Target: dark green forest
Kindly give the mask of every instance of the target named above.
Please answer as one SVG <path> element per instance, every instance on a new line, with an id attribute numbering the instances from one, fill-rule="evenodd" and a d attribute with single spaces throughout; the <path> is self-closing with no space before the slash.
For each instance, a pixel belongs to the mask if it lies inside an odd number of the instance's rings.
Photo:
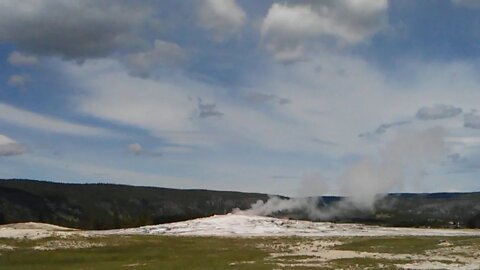
<path id="1" fill-rule="evenodd" d="M 208 216 L 215 214 L 225 214 L 231 212 L 235 207 L 246 208 L 258 200 L 266 200 L 269 196 L 262 194 L 201 190 L 184 190 L 150 187 L 140 187 L 123 185 L 103 184 L 68 184 L 29 180 L 0 180 L 0 224 L 31 221 L 49 223 L 75 228 L 88 229 L 104 229 L 130 227 L 179 221 Z"/>
<path id="2" fill-rule="evenodd" d="M 235 208 L 246 209 L 258 200 L 266 201 L 270 196 L 266 194 L 202 190 L 186 190 L 152 187 L 143 187 L 108 184 L 70 184 L 31 180 L 9 179 L 11 180 L 0 180 L 0 224 L 31 221 L 48 223 L 80 229 L 106 229 L 131 227 L 180 221 L 217 214 L 227 214 Z M 355 222 L 388 226 L 429 227 L 480 228 L 480 193 L 435 193 L 431 194 L 390 194 L 377 202 L 374 211 L 361 211 L 353 206 L 330 217 L 328 221 L 341 222 Z M 317 208 L 326 210 L 341 201 L 342 197 L 319 197 Z M 278 212 L 272 215 L 288 218 L 308 219 L 304 212 Z"/>

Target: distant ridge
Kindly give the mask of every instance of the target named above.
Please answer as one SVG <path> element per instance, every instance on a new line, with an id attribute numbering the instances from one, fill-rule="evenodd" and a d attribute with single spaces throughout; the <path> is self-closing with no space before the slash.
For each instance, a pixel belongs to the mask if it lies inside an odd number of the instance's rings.
<path id="1" fill-rule="evenodd" d="M 0 180 L 0 224 L 23 222 L 39 222 L 80 229 L 108 229 L 134 227 L 178 221 L 229 213 L 235 208 L 248 209 L 251 204 L 259 200 L 267 201 L 269 197 L 267 194 L 226 191 L 217 191 L 193 189 L 187 190 L 165 188 L 108 184 L 87 184 L 65 183 L 19 179 Z M 355 209 L 333 217 L 328 221 L 341 222 L 356 222 L 389 226 L 425 227 L 480 228 L 480 192 L 472 193 L 406 193 L 390 194 L 376 203 L 376 209 L 373 213 Z M 334 196 L 320 197 L 318 208 L 327 207 L 342 198 Z M 306 215 L 300 211 L 275 213 L 272 215 L 300 219 L 307 219 Z"/>
<path id="2" fill-rule="evenodd" d="M 68 227 L 84 229 L 105 229 L 131 227 L 185 220 L 217 214 L 227 214 L 235 208 L 248 208 L 255 201 L 269 199 L 267 194 L 201 190 L 184 190 L 154 187 L 144 187 L 110 184 L 77 184 L 19 179 L 0 180 L 0 224 L 20 222 L 43 222 Z"/>

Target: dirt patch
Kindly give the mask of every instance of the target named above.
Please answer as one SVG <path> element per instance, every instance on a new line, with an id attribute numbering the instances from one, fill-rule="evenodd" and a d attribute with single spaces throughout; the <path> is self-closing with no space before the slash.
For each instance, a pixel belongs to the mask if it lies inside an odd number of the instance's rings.
<path id="1" fill-rule="evenodd" d="M 392 266 L 402 269 L 479 269 L 480 261 L 480 250 L 475 246 L 456 246 L 451 242 L 447 240 L 441 240 L 438 244 L 439 248 L 435 248 L 424 253 L 410 254 L 399 254 L 379 252 L 370 252 L 354 250 L 339 250 L 334 247 L 343 244 L 338 240 L 312 240 L 304 239 L 300 241 L 294 241 L 286 243 L 275 243 L 263 247 L 271 250 L 269 261 L 280 267 L 309 267 L 320 266 L 335 268 L 337 263 L 343 260 L 352 261 L 368 261 L 376 267 L 382 264 L 387 263 Z"/>

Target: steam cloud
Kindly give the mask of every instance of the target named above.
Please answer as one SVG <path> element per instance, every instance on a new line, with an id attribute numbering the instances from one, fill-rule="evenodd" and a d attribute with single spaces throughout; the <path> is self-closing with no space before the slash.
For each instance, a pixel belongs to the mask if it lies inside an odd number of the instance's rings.
<path id="1" fill-rule="evenodd" d="M 395 138 L 381 147 L 376 156 L 367 156 L 347 167 L 344 172 L 335 180 L 339 190 L 347 197 L 323 210 L 318 209 L 318 197 L 284 199 L 277 197 L 272 197 L 266 202 L 259 200 L 248 210 L 237 210 L 233 212 L 254 215 L 268 215 L 284 211 L 303 211 L 312 219 L 326 219 L 339 214 L 348 209 L 373 210 L 376 201 L 394 189 L 404 185 L 408 175 L 418 174 L 425 165 L 442 157 L 447 153 L 447 147 L 444 138 L 444 131 L 440 128 L 432 128 L 427 130 L 417 131 L 406 131 L 398 133 Z M 302 182 L 308 186 L 302 187 L 302 191 L 319 184 L 311 180 Z"/>

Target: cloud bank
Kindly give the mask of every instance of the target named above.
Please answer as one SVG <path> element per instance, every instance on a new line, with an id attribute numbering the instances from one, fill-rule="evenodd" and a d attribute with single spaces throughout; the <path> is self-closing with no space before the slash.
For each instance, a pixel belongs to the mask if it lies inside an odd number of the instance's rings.
<path id="1" fill-rule="evenodd" d="M 38 55 L 50 55 L 59 56 L 65 59 L 72 59 L 80 61 L 85 59 L 106 56 L 119 49 L 137 45 L 142 40 L 136 32 L 152 17 L 147 5 L 122 0 L 118 1 L 102 0 L 68 1 L 50 0 L 39 1 L 33 0 L 20 1 L 12 0 L 0 1 L 0 42 L 6 42 L 11 43 L 23 50 Z"/>

